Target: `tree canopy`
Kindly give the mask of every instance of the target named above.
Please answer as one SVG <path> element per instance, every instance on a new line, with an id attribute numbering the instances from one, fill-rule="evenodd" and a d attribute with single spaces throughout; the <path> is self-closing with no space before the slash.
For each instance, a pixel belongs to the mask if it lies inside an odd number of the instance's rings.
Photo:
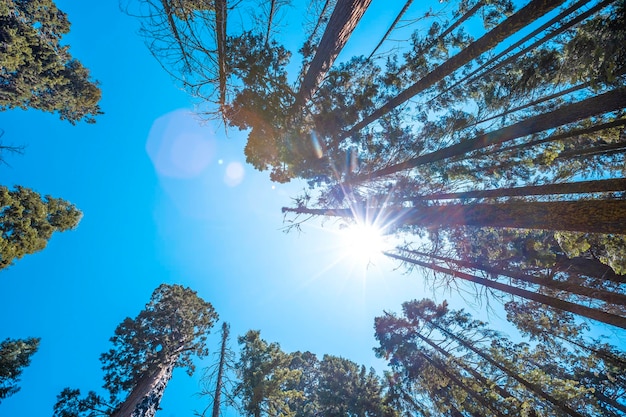
<path id="1" fill-rule="evenodd" d="M 54 232 L 71 230 L 76 228 L 82 216 L 82 212 L 77 209 L 74 205 L 64 200 L 47 196 L 43 197 L 35 191 L 18 185 L 13 191 L 0 185 L 0 269 L 6 268 L 25 255 L 34 253 L 45 248 L 49 240 Z"/>
<path id="2" fill-rule="evenodd" d="M 29 366 L 32 355 L 38 350 L 40 338 L 14 339 L 7 338 L 0 343 L 0 403 L 6 398 L 18 392 L 20 388 L 17 384 L 24 368 Z"/>
<path id="3" fill-rule="evenodd" d="M 61 44 L 61 37 L 70 31 L 70 23 L 66 14 L 59 10 L 52 0 L 34 0 L 30 1 L 2 0 L 0 4 L 0 110 L 19 108 L 25 109 L 32 108 L 48 112 L 57 113 L 62 120 L 67 120 L 73 124 L 82 120 L 91 123 L 95 123 L 95 117 L 101 113 L 98 103 L 101 97 L 101 92 L 97 82 L 92 81 L 88 69 L 70 55 L 69 47 Z"/>

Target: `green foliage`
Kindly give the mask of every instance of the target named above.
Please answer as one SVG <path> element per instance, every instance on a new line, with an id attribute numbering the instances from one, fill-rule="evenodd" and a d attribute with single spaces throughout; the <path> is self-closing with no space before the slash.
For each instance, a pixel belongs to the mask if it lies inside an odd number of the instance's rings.
<path id="1" fill-rule="evenodd" d="M 45 248 L 48 241 L 54 232 L 74 229 L 82 217 L 82 213 L 72 204 L 64 200 L 47 196 L 42 198 L 39 194 L 30 189 L 18 186 L 14 190 L 10 190 L 6 187 L 0 185 L 0 270 L 9 266 L 16 260 L 27 254 L 32 254 Z"/>
<path id="2" fill-rule="evenodd" d="M 18 392 L 20 388 L 16 385 L 24 368 L 30 364 L 31 356 L 38 350 L 40 338 L 28 338 L 26 339 L 6 339 L 0 342 L 0 403 L 4 399 Z"/>
<path id="3" fill-rule="evenodd" d="M 96 82 L 90 80 L 89 71 L 70 55 L 69 47 L 61 45 L 61 37 L 69 32 L 70 24 L 65 13 L 59 10 L 52 0 L 34 0 L 30 1 L 0 0 L 0 110 L 19 108 L 33 108 L 49 112 L 57 112 L 62 120 L 67 120 L 73 124 L 84 119 L 88 123 L 95 123 L 94 117 L 101 113 L 98 103 L 101 96 L 101 92 Z"/>
<path id="4" fill-rule="evenodd" d="M 121 392 L 130 390 L 135 386 L 141 376 L 158 364 L 174 363 L 176 367 L 184 367 L 191 376 L 195 368 L 191 359 L 195 356 L 202 358 L 208 354 L 206 340 L 210 329 L 218 318 L 211 304 L 199 298 L 194 290 L 178 285 L 161 284 L 153 293 L 150 301 L 135 319 L 127 318 L 115 329 L 115 334 L 110 340 L 114 347 L 100 356 L 105 374 L 105 388 L 114 396 Z"/>
<path id="5" fill-rule="evenodd" d="M 251 417 L 273 416 L 280 417 L 294 417 L 295 413 L 290 407 L 290 403 L 302 396 L 301 392 L 291 388 L 299 379 L 302 372 L 289 368 L 290 359 L 289 355 L 283 352 L 277 343 L 268 343 L 260 337 L 260 332 L 250 330 L 243 336 L 238 337 L 238 341 L 241 346 L 240 358 L 237 366 L 239 382 L 235 389 L 235 394 L 240 398 L 244 414 Z"/>
<path id="6" fill-rule="evenodd" d="M 54 417 L 93 417 L 101 415 L 111 416 L 125 405 L 132 409 L 145 398 L 134 398 L 131 394 L 136 390 L 142 395 L 151 395 L 152 387 L 140 386 L 147 381 L 144 377 L 155 374 L 154 370 L 163 367 L 184 367 L 190 375 L 194 371 L 193 356 L 202 357 L 207 355 L 206 341 L 208 334 L 218 317 L 211 304 L 201 299 L 194 290 L 178 285 L 162 284 L 154 291 L 150 300 L 135 319 L 127 318 L 115 329 L 115 334 L 110 340 L 114 346 L 109 351 L 101 355 L 105 381 L 104 388 L 108 391 L 110 398 L 107 402 L 103 397 L 91 391 L 82 399 L 79 390 L 67 388 L 58 396 L 54 411 Z M 150 398 L 158 406 L 160 398 Z M 167 384 L 168 380 L 155 382 Z"/>

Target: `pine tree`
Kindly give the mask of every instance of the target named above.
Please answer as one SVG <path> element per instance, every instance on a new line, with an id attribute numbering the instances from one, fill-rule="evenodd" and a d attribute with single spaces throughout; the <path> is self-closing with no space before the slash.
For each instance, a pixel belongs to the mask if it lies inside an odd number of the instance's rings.
<path id="1" fill-rule="evenodd" d="M 40 338 L 12 339 L 7 338 L 0 343 L 0 403 L 6 398 L 18 392 L 20 388 L 17 384 L 24 368 L 29 366 L 32 355 L 38 350 Z"/>
<path id="2" fill-rule="evenodd" d="M 75 229 L 83 215 L 73 204 L 64 200 L 48 196 L 44 197 L 30 189 L 19 186 L 12 190 L 0 185 L 0 270 L 6 268 L 25 255 L 37 252 L 45 248 L 53 233 Z"/>

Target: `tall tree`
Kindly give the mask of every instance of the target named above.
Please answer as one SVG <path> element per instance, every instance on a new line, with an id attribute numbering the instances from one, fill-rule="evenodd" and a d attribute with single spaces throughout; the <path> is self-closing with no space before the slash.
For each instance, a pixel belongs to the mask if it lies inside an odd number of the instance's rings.
<path id="1" fill-rule="evenodd" d="M 206 340 L 210 329 L 218 318 L 211 304 L 203 300 L 193 290 L 177 285 L 162 284 L 153 292 L 151 300 L 135 319 L 127 318 L 117 327 L 111 341 L 114 347 L 100 357 L 103 366 L 105 383 L 104 388 L 108 391 L 110 399 L 106 401 L 94 392 L 90 392 L 85 399 L 81 399 L 79 390 L 65 389 L 59 396 L 54 412 L 55 417 L 107 415 L 114 417 L 125 417 L 129 416 L 144 417 L 154 416 L 174 368 L 185 368 L 190 375 L 194 370 L 193 357 L 203 357 L 207 355 Z"/>
<path id="2" fill-rule="evenodd" d="M 91 123 L 95 122 L 95 116 L 102 114 L 98 105 L 101 95 L 98 83 L 90 79 L 89 71 L 78 61 L 71 56 L 68 47 L 61 44 L 61 37 L 69 32 L 70 26 L 67 15 L 58 9 L 52 0 L 17 1 L 13 0 L 3 0 L 0 5 L 0 110 L 19 108 L 33 108 L 45 111 L 58 113 L 62 120 L 67 120 L 73 124 L 82 120 Z"/>
<path id="3" fill-rule="evenodd" d="M 241 346 L 240 358 L 237 367 L 240 381 L 235 388 L 235 393 L 241 400 L 242 411 L 246 416 L 255 417 L 275 416 L 282 417 L 294 417 L 294 412 L 291 408 L 291 403 L 301 397 L 301 392 L 292 388 L 300 378 L 301 371 L 289 368 L 290 359 L 289 355 L 282 351 L 278 343 L 268 343 L 260 337 L 260 332 L 251 330 L 244 335 L 239 337 L 238 341 Z"/>
<path id="4" fill-rule="evenodd" d="M 54 232 L 75 229 L 82 217 L 82 213 L 72 204 L 64 200 L 48 196 L 44 197 L 30 189 L 19 186 L 12 190 L 0 185 L 0 270 L 12 265 L 14 261 L 21 258 L 25 255 L 34 253 L 45 248 L 49 240 Z"/>
<path id="5" fill-rule="evenodd" d="M 24 368 L 29 366 L 32 355 L 38 350 L 40 338 L 14 339 L 7 338 L 0 343 L 0 403 L 6 398 L 18 392 L 20 388 L 17 384 Z"/>

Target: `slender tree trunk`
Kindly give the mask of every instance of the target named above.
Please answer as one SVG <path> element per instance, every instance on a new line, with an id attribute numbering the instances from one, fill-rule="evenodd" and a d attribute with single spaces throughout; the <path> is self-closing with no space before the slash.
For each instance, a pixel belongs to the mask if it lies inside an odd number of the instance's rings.
<path id="1" fill-rule="evenodd" d="M 383 252 L 387 256 L 408 263 L 430 269 L 436 272 L 442 273 L 500 291 L 529 300 L 538 302 L 560 310 L 567 311 L 581 316 L 626 329 L 626 317 L 619 316 L 599 310 L 530 291 L 505 284 L 446 268 L 441 267 L 433 263 L 424 262 L 404 256 L 399 255 L 388 252 Z"/>
<path id="2" fill-rule="evenodd" d="M 549 136 L 545 138 L 499 149 L 492 152 L 487 152 L 476 155 L 469 154 L 461 155 L 452 159 L 452 161 L 456 162 L 487 155 L 485 154 L 500 154 L 520 149 L 524 149 L 534 147 L 542 144 L 589 134 L 615 127 L 623 126 L 626 125 L 626 118 L 622 118 L 613 121 L 592 126 L 587 128 L 575 129 L 559 134 Z"/>
<path id="3" fill-rule="evenodd" d="M 535 116 L 508 126 L 447 147 L 376 171 L 370 174 L 359 175 L 347 181 L 345 185 L 354 185 L 359 183 L 413 168 L 430 163 L 461 155 L 493 145 L 502 143 L 525 136 L 551 129 L 594 116 L 621 109 L 626 107 L 626 88 L 619 88 L 609 92 L 578 102 L 565 105 L 553 111 Z"/>
<path id="4" fill-rule="evenodd" d="M 299 108 L 304 105 L 306 101 L 310 99 L 314 91 L 318 86 L 338 55 L 345 45 L 353 31 L 370 4 L 372 0 L 338 0 L 333 11 L 314 57 L 296 95 L 295 108 Z"/>
<path id="5" fill-rule="evenodd" d="M 626 178 L 620 178 L 616 179 L 597 180 L 568 183 L 560 183 L 535 186 L 529 186 L 488 190 L 475 190 L 462 192 L 446 193 L 439 193 L 421 196 L 403 198 L 404 201 L 422 201 L 433 200 L 456 199 L 485 198 L 493 198 L 515 196 L 546 195 L 567 194 L 593 193 L 617 191 L 626 191 Z"/>
<path id="6" fill-rule="evenodd" d="M 466 349 L 474 353 L 486 361 L 491 365 L 499 369 L 532 392 L 537 397 L 546 400 L 568 415 L 575 417 L 584 417 L 565 403 L 555 398 L 551 395 L 543 390 L 540 386 L 527 380 L 516 372 L 510 369 L 506 366 L 493 358 L 489 355 L 476 347 L 471 343 L 428 318 L 420 315 L 424 322 L 432 328 L 435 328 L 454 340 Z"/>
<path id="7" fill-rule="evenodd" d="M 219 83 L 219 103 L 220 109 L 224 107 L 226 99 L 226 36 L 227 14 L 227 0 L 214 0 L 215 14 L 215 24 L 216 40 L 218 59 Z"/>
<path id="8" fill-rule="evenodd" d="M 626 150 L 626 142 L 614 142 L 616 143 L 605 144 L 582 150 L 576 149 L 571 150 L 562 152 L 557 156 L 557 159 L 561 159 L 584 158 L 593 156 L 598 155 L 609 155 L 617 153 L 624 153 Z"/>
<path id="9" fill-rule="evenodd" d="M 396 26 L 402 17 L 406 12 L 414 0 L 408 0 L 403 7 L 379 42 L 369 55 L 367 59 L 370 60 Z"/>
<path id="10" fill-rule="evenodd" d="M 488 265 L 468 261 L 458 260 L 436 255 L 410 250 L 402 250 L 411 254 L 455 264 L 459 267 L 470 269 L 479 270 L 492 274 L 510 277 L 514 279 L 532 284 L 537 285 L 556 290 L 564 291 L 618 305 L 626 306 L 626 295 L 603 290 L 586 287 L 563 281 L 559 281 L 548 278 L 530 275 L 515 271 L 506 270 Z"/>
<path id="11" fill-rule="evenodd" d="M 221 396 L 223 388 L 223 376 L 226 359 L 225 357 L 226 353 L 227 345 L 230 329 L 228 324 L 225 321 L 222 326 L 222 335 L 220 352 L 219 359 L 218 370 L 216 380 L 215 394 L 213 400 L 212 417 L 219 417 L 220 413 L 221 401 Z"/>
<path id="12" fill-rule="evenodd" d="M 390 100 L 354 126 L 348 131 L 340 135 L 340 139 L 350 136 L 386 114 L 424 90 L 430 87 L 466 64 L 497 45 L 508 37 L 550 11 L 562 4 L 565 0 L 532 0 L 531 2 L 488 33 L 468 46 L 452 58 L 442 64 L 420 80 Z"/>
<path id="13" fill-rule="evenodd" d="M 528 202 L 517 201 L 498 204 L 475 203 L 471 204 L 453 204 L 407 208 L 369 208 L 360 210 L 356 208 L 344 209 L 327 209 L 283 208 L 283 212 L 289 212 L 325 216 L 353 218 L 360 216 L 359 212 L 368 213 L 369 218 L 377 218 L 381 221 L 389 220 L 388 230 L 407 225 L 430 227 L 463 226 L 496 227 L 601 233 L 626 234 L 626 200 L 579 200 L 577 201 Z"/>
<path id="14" fill-rule="evenodd" d="M 111 417 L 154 417 L 157 411 L 165 389 L 171 377 L 176 360 L 172 359 L 166 363 L 157 363 L 142 376 L 132 390 L 124 402 L 111 415 Z"/>
<path id="15" fill-rule="evenodd" d="M 496 408 L 492 405 L 481 395 L 465 384 L 458 376 L 451 372 L 440 362 L 431 357 L 421 350 L 417 350 L 418 354 L 424 358 L 429 363 L 446 377 L 452 381 L 460 388 L 481 405 L 495 414 L 500 417 L 504 417 L 504 415 Z"/>

